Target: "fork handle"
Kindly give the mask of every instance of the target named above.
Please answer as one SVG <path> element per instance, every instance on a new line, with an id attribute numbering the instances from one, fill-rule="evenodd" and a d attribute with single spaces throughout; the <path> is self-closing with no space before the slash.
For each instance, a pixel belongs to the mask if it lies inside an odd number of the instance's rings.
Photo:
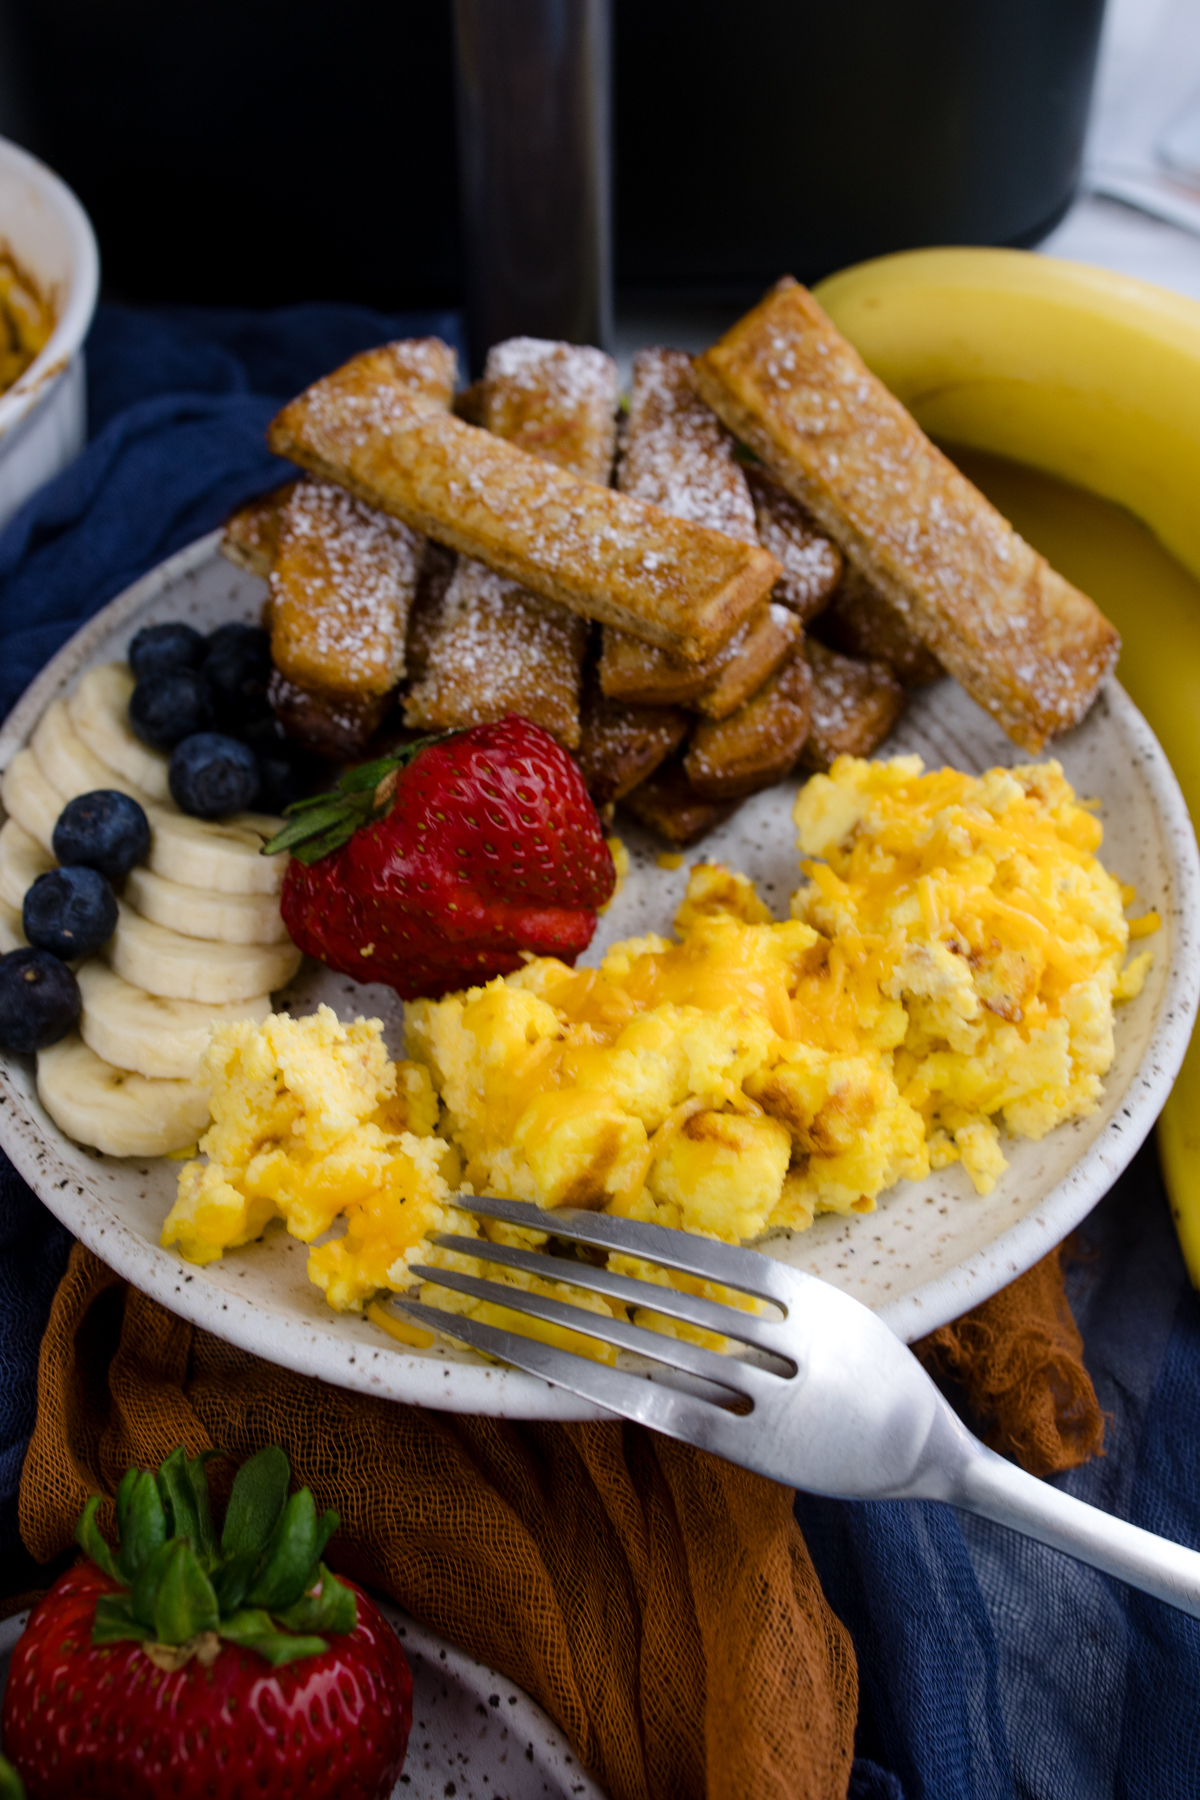
<path id="1" fill-rule="evenodd" d="M 1013 1529 L 1072 1556 L 1192 1616 L 1200 1618 L 1200 1554 L 1095 1508 L 1021 1470 L 981 1445 L 965 1461 L 945 1498 L 952 1504 Z"/>

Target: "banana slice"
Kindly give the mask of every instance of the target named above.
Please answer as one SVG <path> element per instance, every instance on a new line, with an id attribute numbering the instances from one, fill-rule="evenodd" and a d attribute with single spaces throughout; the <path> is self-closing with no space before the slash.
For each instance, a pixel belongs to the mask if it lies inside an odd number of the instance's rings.
<path id="1" fill-rule="evenodd" d="M 133 784 L 155 801 L 169 802 L 168 757 L 140 743 L 128 723 L 128 705 L 136 680 L 125 662 L 114 662 L 90 668 L 67 703 L 68 716 L 79 738 L 109 768 Z"/>
<path id="2" fill-rule="evenodd" d="M 103 952 L 113 970 L 131 984 L 158 996 L 217 1004 L 248 1000 L 286 985 L 299 967 L 302 954 L 290 944 L 275 946 L 228 944 L 188 937 L 144 918 L 127 905 L 120 903 L 118 927 Z"/>
<path id="3" fill-rule="evenodd" d="M 0 954 L 6 954 L 13 950 L 27 946 L 27 940 L 24 933 L 21 912 L 15 909 L 5 900 L 0 897 Z"/>
<path id="4" fill-rule="evenodd" d="M 158 1156 L 193 1145 L 209 1123 L 208 1089 L 198 1081 L 154 1079 L 112 1066 L 94 1053 L 74 1032 L 58 1043 L 37 1054 L 37 1086 L 41 1102 L 57 1126 L 69 1137 L 113 1156 Z"/>
<path id="5" fill-rule="evenodd" d="M 223 943 L 268 945 L 288 943 L 288 935 L 281 918 L 278 898 L 272 894 L 233 895 L 185 885 L 139 866 L 130 873 L 125 886 L 125 900 L 145 918 L 191 938 L 216 940 Z M 3 892 L 3 834 L 0 830 L 0 896 Z"/>
<path id="6" fill-rule="evenodd" d="M 0 829 L 0 898 L 20 914 L 26 892 L 38 876 L 57 867 L 56 859 L 14 818 L 9 818 Z"/>
<path id="7" fill-rule="evenodd" d="M 82 965 L 77 976 L 84 1001 L 79 1031 L 87 1046 L 108 1064 L 156 1079 L 198 1079 L 201 1058 L 213 1024 L 245 1019 L 260 1021 L 271 1013 L 270 995 L 265 993 L 245 1001 L 217 1005 L 155 996 L 127 982 L 95 957 Z"/>
<path id="8" fill-rule="evenodd" d="M 148 866 L 157 875 L 189 887 L 233 895 L 279 895 L 288 861 L 286 856 L 261 856 L 262 845 L 282 828 L 282 820 L 254 813 L 238 813 L 217 821 L 202 820 L 181 813 L 157 811 L 151 818 L 152 840 Z"/>
<path id="9" fill-rule="evenodd" d="M 145 791 L 102 761 L 80 738 L 71 722 L 65 702 L 61 699 L 53 702 L 40 719 L 30 739 L 30 746 L 49 781 L 68 799 L 96 790 L 113 789 L 124 792 L 136 800 L 150 813 L 154 808 L 154 803 Z"/>
<path id="10" fill-rule="evenodd" d="M 0 780 L 0 797 L 8 814 L 20 824 L 46 852 L 52 854 L 52 836 L 55 825 L 67 799 L 47 777 L 32 750 L 26 746 L 15 754 Z"/>

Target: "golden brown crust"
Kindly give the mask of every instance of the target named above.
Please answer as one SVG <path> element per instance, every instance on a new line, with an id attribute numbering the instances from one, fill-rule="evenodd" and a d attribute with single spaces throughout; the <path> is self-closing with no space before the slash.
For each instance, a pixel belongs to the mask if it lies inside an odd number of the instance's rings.
<path id="1" fill-rule="evenodd" d="M 544 600 L 468 558 L 460 557 L 427 643 L 425 674 L 410 690 L 403 711 L 408 727 L 449 728 L 495 722 L 515 712 L 540 725 L 570 750 L 580 742 L 579 690 L 589 625 L 578 615 Z"/>
<path id="2" fill-rule="evenodd" d="M 427 728 L 489 723 L 515 712 L 536 722 L 571 750 L 580 744 L 580 681 L 589 627 L 577 614 L 500 577 L 473 559 L 461 558 L 436 614 L 428 622 L 423 675 L 409 693 L 404 715 L 409 726 Z M 606 477 L 611 461 L 616 389 L 616 366 L 598 350 L 539 340 L 514 339 L 489 352 L 483 407 L 485 420 L 500 436 L 512 431 L 549 461 L 569 457 L 576 472 Z"/>
<path id="3" fill-rule="evenodd" d="M 789 655 L 803 631 L 798 619 L 787 609 L 772 601 L 760 608 L 716 656 L 699 665 L 679 664 L 674 658 L 623 633 L 604 629 L 599 667 L 600 687 L 607 697 L 635 704 L 685 705 L 714 718 L 725 718 L 747 699 Z"/>
<path id="4" fill-rule="evenodd" d="M 518 336 L 492 347 L 488 353 L 479 423 L 499 437 L 584 479 L 608 485 L 615 451 L 618 388 L 616 366 L 611 357 L 595 348 Z"/>
<path id="5" fill-rule="evenodd" d="M 758 544 L 754 505 L 735 451 L 734 440 L 693 388 L 690 357 L 664 347 L 641 350 L 633 359 L 629 413 L 624 428 L 617 478 L 620 490 L 677 516 L 720 531 L 751 545 Z"/>
<path id="6" fill-rule="evenodd" d="M 629 704 L 648 705 L 686 705 L 695 701 L 715 679 L 733 646 L 737 645 L 752 621 L 748 621 L 717 654 L 699 663 L 684 663 L 661 649 L 631 635 L 607 626 L 603 628 L 599 670 L 600 687 L 606 697 Z"/>
<path id="7" fill-rule="evenodd" d="M 780 561 L 783 571 L 771 597 L 795 612 L 805 625 L 824 609 L 842 576 L 845 561 L 836 544 L 817 526 L 810 513 L 760 465 L 747 464 L 744 475 L 754 503 L 759 540 Z"/>
<path id="8" fill-rule="evenodd" d="M 785 777 L 794 767 L 810 730 L 811 675 L 803 653 L 797 651 L 746 704 L 731 716 L 719 722 L 704 721 L 696 727 L 683 766 L 694 789 L 703 797 L 716 800 L 742 798 Z"/>
<path id="9" fill-rule="evenodd" d="M 1118 634 L 1091 601 L 1052 570 L 932 443 L 835 328 L 808 291 L 789 279 L 782 282 L 695 365 L 698 390 L 899 611 L 905 623 L 1021 746 L 1033 752 L 1082 718 L 1120 651 Z"/>
<path id="10" fill-rule="evenodd" d="M 391 696 L 338 697 L 303 689 L 276 670 L 272 671 L 268 692 L 272 709 L 288 737 L 320 755 L 336 762 L 352 761 L 363 756 L 391 705 Z"/>
<path id="11" fill-rule="evenodd" d="M 702 796 L 692 787 L 679 760 L 671 759 L 625 797 L 624 806 L 639 822 L 680 848 L 692 845 L 731 816 L 736 808 L 736 802 L 711 800 Z"/>
<path id="12" fill-rule="evenodd" d="M 268 577 L 276 557 L 282 512 L 297 483 L 288 482 L 246 503 L 228 517 L 219 551 L 231 562 L 263 578 Z"/>
<path id="13" fill-rule="evenodd" d="M 784 665 L 798 648 L 803 638 L 803 628 L 798 618 L 787 608 L 773 601 L 763 609 L 761 616 L 750 622 L 736 654 L 728 658 L 711 686 L 695 702 L 696 709 L 712 720 L 724 720 L 747 702 L 777 670 Z"/>
<path id="14" fill-rule="evenodd" d="M 857 570 L 848 564 L 841 584 L 819 620 L 818 635 L 832 647 L 854 658 L 884 661 L 906 688 L 930 683 L 946 673 L 932 652 L 910 631 L 896 608 Z"/>
<path id="15" fill-rule="evenodd" d="M 587 684 L 581 714 L 581 739 L 577 754 L 587 789 L 598 808 L 623 799 L 650 776 L 682 744 L 690 724 L 687 715 L 676 708 L 628 706 L 606 699 L 591 682 Z"/>
<path id="16" fill-rule="evenodd" d="M 300 687 L 355 698 L 389 693 L 404 675 L 407 624 L 424 543 L 408 526 L 379 512 L 332 483 L 307 480 L 296 485 L 281 515 L 277 553 L 271 572 L 271 655 L 278 670 Z"/>
<path id="17" fill-rule="evenodd" d="M 403 364 L 398 345 L 362 356 L 309 389 L 280 413 L 267 434 L 274 451 L 353 491 L 363 499 L 536 593 L 673 650 L 686 660 L 700 661 L 720 647 L 775 583 L 780 567 L 769 554 L 562 471 L 440 409 Z"/>
<path id="18" fill-rule="evenodd" d="M 749 543 L 757 543 L 753 504 L 731 438 L 691 385 L 691 358 L 681 352 L 658 348 L 640 352 L 634 359 L 631 403 L 618 472 L 619 487 L 637 497 Z M 734 711 L 783 660 L 795 635 L 781 609 L 762 605 L 712 658 L 691 665 L 630 635 L 605 627 L 599 679 L 604 694 L 639 704 L 684 704 L 719 719 Z"/>
<path id="19" fill-rule="evenodd" d="M 885 663 L 874 661 L 861 662 L 842 655 L 809 638 L 805 648 L 812 675 L 810 732 L 799 759 L 805 768 L 824 773 L 841 754 L 869 758 L 889 734 L 908 704 L 905 691 Z"/>

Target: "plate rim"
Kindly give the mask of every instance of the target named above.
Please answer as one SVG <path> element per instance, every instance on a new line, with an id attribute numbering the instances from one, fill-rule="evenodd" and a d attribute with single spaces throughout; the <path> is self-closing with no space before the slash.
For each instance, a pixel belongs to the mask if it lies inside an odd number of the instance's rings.
<path id="1" fill-rule="evenodd" d="M 400 1345 L 382 1341 L 374 1355 L 346 1357 L 347 1340 L 330 1329 L 296 1320 L 288 1334 L 284 1359 L 272 1337 L 272 1314 L 226 1289 L 191 1280 L 180 1258 L 144 1240 L 118 1217 L 106 1228 L 76 1216 L 70 1189 L 83 1193 L 72 1169 L 57 1159 L 57 1127 L 49 1138 L 9 1079 L 9 1058 L 0 1057 L 0 1145 L 44 1205 L 116 1273 L 184 1319 L 255 1355 L 338 1385 L 407 1403 L 498 1416 L 569 1420 L 612 1418 L 612 1414 L 531 1376 L 472 1358 L 452 1362 L 407 1354 Z M 1106 698 L 1137 744 L 1162 823 L 1175 904 L 1170 961 L 1159 1020 L 1124 1094 L 1128 1103 L 1031 1212 L 992 1240 L 991 1244 L 920 1287 L 874 1310 L 908 1343 L 988 1299 L 1066 1237 L 1101 1199 L 1150 1134 L 1182 1063 L 1200 1002 L 1200 964 L 1190 920 L 1200 916 L 1200 851 L 1178 780 L 1150 727 L 1118 682 L 1110 677 Z M 68 687 L 100 644 L 158 595 L 219 555 L 220 527 L 164 559 L 95 613 L 53 656 L 0 725 L 0 771 L 23 745 L 45 708 Z"/>

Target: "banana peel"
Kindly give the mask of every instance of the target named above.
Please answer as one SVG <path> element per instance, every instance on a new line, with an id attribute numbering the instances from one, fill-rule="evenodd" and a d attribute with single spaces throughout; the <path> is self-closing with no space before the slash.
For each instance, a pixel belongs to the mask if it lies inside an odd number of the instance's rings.
<path id="1" fill-rule="evenodd" d="M 1155 732 L 1174 769 L 1194 820 L 1200 820 L 1200 304 L 1131 277 L 1020 251 L 949 249 L 908 252 L 859 265 L 821 283 L 816 296 L 871 368 L 908 407 L 930 435 L 951 445 L 965 471 L 1053 564 L 1095 598 L 1123 635 L 1120 677 Z M 1157 1127 L 1160 1159 L 1185 1261 L 1194 1285 L 1200 1288 L 1200 1036 L 1197 1032 Z"/>

